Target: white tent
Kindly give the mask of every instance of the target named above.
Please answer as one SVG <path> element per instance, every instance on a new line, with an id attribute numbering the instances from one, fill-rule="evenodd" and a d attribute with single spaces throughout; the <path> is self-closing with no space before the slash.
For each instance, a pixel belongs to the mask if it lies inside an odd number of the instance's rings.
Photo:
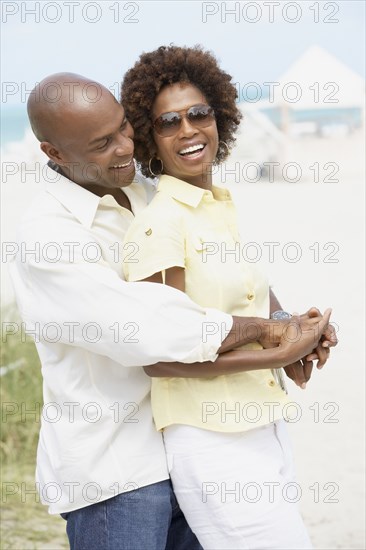
<path id="1" fill-rule="evenodd" d="M 278 107 L 286 105 L 295 110 L 304 109 L 331 108 L 349 108 L 356 107 L 365 109 L 365 80 L 359 75 L 322 48 L 318 46 L 312 46 L 297 60 L 287 70 L 278 80 L 278 85 L 273 85 L 273 93 L 271 98 L 257 103 L 257 107 Z"/>
<path id="2" fill-rule="evenodd" d="M 259 111 L 256 105 L 241 103 L 238 106 L 242 113 L 243 117 L 237 136 L 236 145 L 231 154 L 231 162 L 240 159 L 255 162 L 261 167 L 264 161 L 278 160 L 279 155 L 279 151 L 283 146 L 285 136 L 270 120 L 267 116 Z"/>
<path id="3" fill-rule="evenodd" d="M 270 93 L 268 98 L 256 103 L 257 108 L 265 111 L 273 119 L 274 115 L 284 133 L 289 136 L 309 134 L 332 135 L 346 135 L 351 131 L 365 124 L 365 80 L 360 76 L 326 51 L 318 46 L 312 46 L 296 61 L 289 68 L 276 82 L 267 84 L 267 89 Z"/>

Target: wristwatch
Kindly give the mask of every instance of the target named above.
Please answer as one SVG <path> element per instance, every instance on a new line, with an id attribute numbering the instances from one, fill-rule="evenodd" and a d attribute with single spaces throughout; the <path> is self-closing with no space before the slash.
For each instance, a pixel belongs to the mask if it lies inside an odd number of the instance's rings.
<path id="1" fill-rule="evenodd" d="M 271 319 L 280 320 L 290 319 L 292 316 L 291 314 L 285 311 L 281 310 L 277 310 L 271 314 Z"/>

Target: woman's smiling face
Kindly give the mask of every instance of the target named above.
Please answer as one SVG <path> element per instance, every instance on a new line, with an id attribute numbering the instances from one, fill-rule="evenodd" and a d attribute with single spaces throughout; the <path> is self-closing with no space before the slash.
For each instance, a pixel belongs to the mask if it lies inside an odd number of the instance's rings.
<path id="1" fill-rule="evenodd" d="M 161 136 L 154 129 L 154 139 L 157 149 L 156 156 L 163 161 L 164 168 L 163 173 L 173 176 L 194 185 L 207 188 L 211 186 L 211 167 L 217 153 L 219 140 L 215 118 L 210 116 L 207 122 L 208 126 L 202 127 L 196 126 L 189 121 L 184 112 L 194 105 L 208 105 L 206 98 L 194 85 L 186 83 L 176 83 L 164 87 L 155 99 L 152 111 L 152 118 L 154 122 L 162 114 L 170 112 L 180 112 L 182 119 L 181 123 L 176 132 L 170 136 Z"/>

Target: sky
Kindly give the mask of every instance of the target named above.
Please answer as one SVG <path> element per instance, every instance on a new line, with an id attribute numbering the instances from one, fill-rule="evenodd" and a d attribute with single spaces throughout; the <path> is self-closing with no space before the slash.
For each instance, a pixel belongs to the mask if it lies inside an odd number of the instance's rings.
<path id="1" fill-rule="evenodd" d="M 200 44 L 214 52 L 224 69 L 234 77 L 235 82 L 262 82 L 277 80 L 305 50 L 315 44 L 321 46 L 360 75 L 365 77 L 365 5 L 365 1 L 310 2 L 302 0 L 297 2 L 281 1 L 207 2 L 194 1 L 93 2 L 79 0 L 50 2 L 1 1 L 2 36 L 1 43 L 2 107 L 16 103 L 25 103 L 30 89 L 45 76 L 60 71 L 76 72 L 97 80 L 118 94 L 118 87 L 125 71 L 135 62 L 142 51 L 152 50 L 161 45 L 171 43 L 190 46 Z"/>

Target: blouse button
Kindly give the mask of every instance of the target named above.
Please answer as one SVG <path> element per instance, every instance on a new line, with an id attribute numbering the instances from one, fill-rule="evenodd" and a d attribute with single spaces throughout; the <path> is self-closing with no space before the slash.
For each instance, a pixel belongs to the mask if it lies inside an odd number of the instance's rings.
<path id="1" fill-rule="evenodd" d="M 145 233 L 148 237 L 149 236 L 152 234 L 152 230 L 150 227 L 149 229 L 145 231 Z"/>
<path id="2" fill-rule="evenodd" d="M 249 300 L 253 300 L 254 298 L 254 293 L 248 293 L 247 295 L 247 299 Z"/>
<path id="3" fill-rule="evenodd" d="M 272 387 L 275 386 L 275 381 L 273 380 L 269 380 L 268 384 L 270 384 L 268 385 Z"/>

